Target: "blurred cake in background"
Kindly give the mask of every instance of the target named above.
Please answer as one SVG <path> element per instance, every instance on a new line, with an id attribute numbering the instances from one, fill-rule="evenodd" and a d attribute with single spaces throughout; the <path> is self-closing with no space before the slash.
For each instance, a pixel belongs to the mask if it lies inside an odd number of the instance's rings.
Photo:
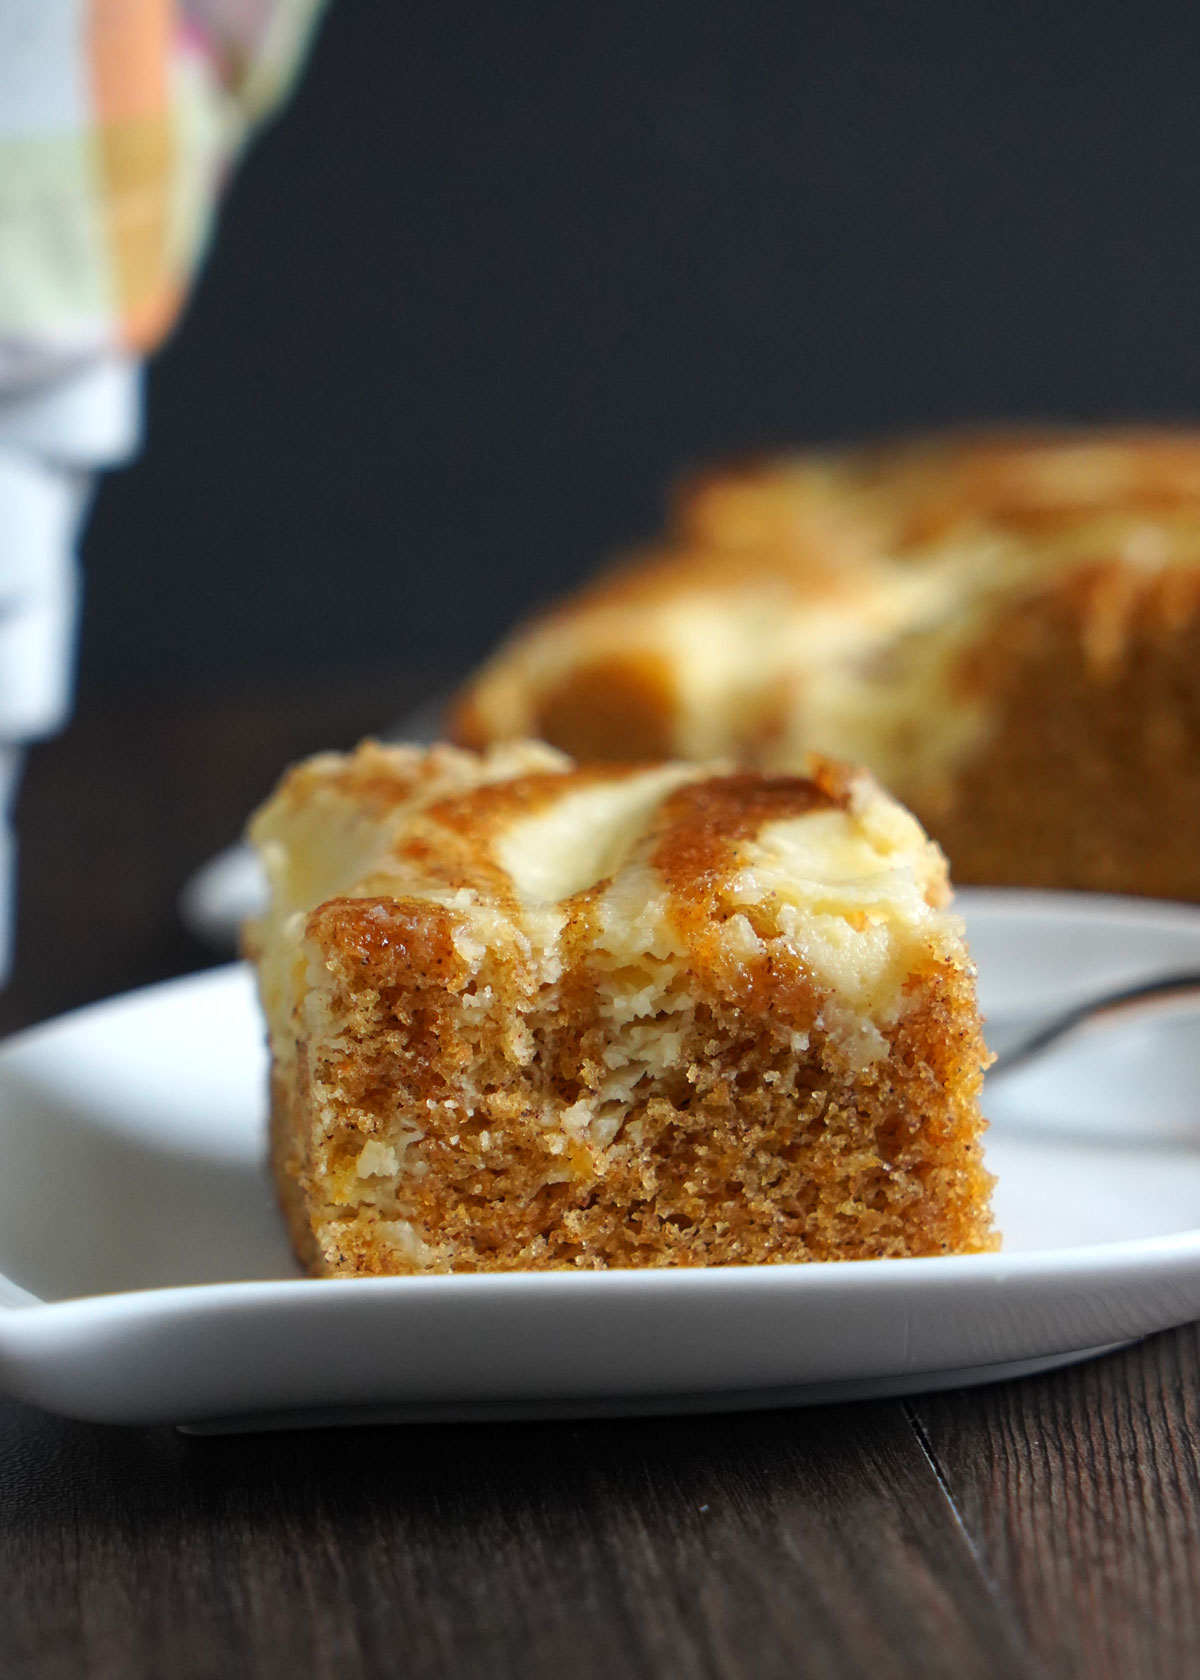
<path id="1" fill-rule="evenodd" d="M 517 631 L 470 682 L 453 707 L 452 735 L 471 747 L 536 735 L 583 759 L 728 758 L 766 770 L 789 770 L 812 749 L 869 766 L 946 848 L 956 880 L 1200 898 L 1200 430 L 969 431 L 727 467 L 693 479 L 677 494 L 667 535 Z"/>

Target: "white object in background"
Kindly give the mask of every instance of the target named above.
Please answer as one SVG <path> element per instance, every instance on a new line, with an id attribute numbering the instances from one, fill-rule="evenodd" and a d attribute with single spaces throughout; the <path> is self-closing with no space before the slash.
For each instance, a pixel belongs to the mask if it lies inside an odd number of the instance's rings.
<path id="1" fill-rule="evenodd" d="M 219 951 L 237 950 L 240 929 L 245 921 L 265 909 L 267 898 L 267 882 L 257 856 L 250 845 L 240 842 L 225 849 L 207 862 L 186 882 L 179 900 L 179 914 L 185 926 L 199 939 Z"/>
<path id="2" fill-rule="evenodd" d="M 139 363 L 115 356 L 97 360 L 72 375 L 0 397 L 0 751 L 5 761 L 0 770 L 0 985 L 10 966 L 16 847 L 12 829 L 12 812 L 21 746 L 61 728 L 69 712 L 73 687 L 79 592 L 77 548 L 97 469 L 128 458 L 140 435 L 141 391 Z"/>
<path id="3" fill-rule="evenodd" d="M 33 740 L 61 727 L 69 711 L 75 650 L 78 588 L 76 547 L 91 483 L 91 475 L 0 447 L 0 740 Z"/>
<path id="4" fill-rule="evenodd" d="M 5 983 L 9 969 L 12 951 L 17 853 L 15 833 L 11 823 L 5 819 L 14 806 L 22 765 L 22 753 L 17 747 L 0 742 L 0 987 Z"/>
<path id="5" fill-rule="evenodd" d="M 64 466 L 83 470 L 127 460 L 140 443 L 143 413 L 142 363 L 132 357 L 113 355 L 97 359 L 60 378 L 0 393 L 0 448 L 13 449 Z"/>
<path id="6" fill-rule="evenodd" d="M 612 1414 L 771 1405 L 906 1393 L 1045 1369 L 1200 1315 L 1200 1044 L 1176 1034 L 1130 1047 L 1119 1034 L 1089 1043 L 1086 1068 L 1065 1053 L 1001 1085 L 988 1146 L 1005 1249 L 992 1256 L 761 1267 L 317 1281 L 297 1278 L 264 1172 L 266 1057 L 249 972 L 234 966 L 132 994 L 32 1030 L 0 1050 L 0 1300 L 0 1388 L 43 1407 L 101 1421 L 178 1422 L 201 1428 L 391 1418 Z M 1053 1007 L 1200 960 L 1200 909 L 1071 895 L 966 891 L 959 897 L 980 967 L 984 1006 L 998 1013 Z"/>

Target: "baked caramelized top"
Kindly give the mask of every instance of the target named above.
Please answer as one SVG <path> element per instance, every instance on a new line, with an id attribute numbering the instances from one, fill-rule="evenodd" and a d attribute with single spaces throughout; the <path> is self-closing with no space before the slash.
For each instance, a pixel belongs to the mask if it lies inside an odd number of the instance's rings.
<path id="1" fill-rule="evenodd" d="M 1116 570 L 1137 576 L 1200 566 L 1200 431 L 1065 431 L 961 433 L 752 463 L 699 476 L 680 489 L 664 543 L 622 563 L 510 639 L 463 694 L 454 716 L 455 737 L 475 747 L 520 736 L 541 736 L 583 755 L 620 759 L 645 754 L 695 758 L 730 757 L 770 767 L 787 766 L 808 748 L 867 764 L 902 796 L 923 803 L 986 733 L 990 722 L 964 653 L 1007 606 L 1070 575 Z"/>
<path id="2" fill-rule="evenodd" d="M 292 770 L 250 827 L 272 885 L 269 911 L 248 937 L 258 949 L 267 1012 L 284 1033 L 328 941 L 354 951 L 367 984 L 402 984 L 406 972 L 462 991 L 484 970 L 521 995 L 570 994 L 573 981 L 603 971 L 616 1009 L 635 1009 L 651 967 L 658 992 L 664 964 L 695 992 L 737 996 L 747 1009 L 770 1010 L 790 984 L 820 994 L 822 1024 L 860 1065 L 885 1053 L 883 1034 L 900 1017 L 910 977 L 941 962 L 966 963 L 957 919 L 947 914 L 945 862 L 913 818 L 864 774 L 815 759 L 805 775 L 766 775 L 693 764 L 581 767 L 547 747 L 523 742 L 478 755 L 448 747 L 385 747 L 367 742 L 350 756 L 322 755 Z"/>

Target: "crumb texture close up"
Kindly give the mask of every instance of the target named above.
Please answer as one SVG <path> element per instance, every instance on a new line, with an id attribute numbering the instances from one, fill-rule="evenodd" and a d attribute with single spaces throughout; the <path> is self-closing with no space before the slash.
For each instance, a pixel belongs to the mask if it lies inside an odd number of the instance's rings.
<path id="1" fill-rule="evenodd" d="M 523 742 L 488 752 L 365 745 L 351 756 L 324 755 L 292 770 L 251 828 L 271 882 L 271 908 L 249 932 L 271 1039 L 273 1164 L 296 1249 L 314 1273 L 339 1274 L 720 1264 L 960 1253 L 993 1247 L 979 1105 L 984 1049 L 962 928 L 948 909 L 944 860 L 912 817 L 865 777 L 823 760 L 778 776 L 689 763 L 580 767 L 548 747 Z"/>

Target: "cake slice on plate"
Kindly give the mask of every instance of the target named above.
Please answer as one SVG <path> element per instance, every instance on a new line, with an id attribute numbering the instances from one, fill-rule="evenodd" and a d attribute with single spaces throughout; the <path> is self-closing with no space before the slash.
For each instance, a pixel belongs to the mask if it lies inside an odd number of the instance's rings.
<path id="1" fill-rule="evenodd" d="M 994 1247 L 979 1103 L 985 1052 L 961 923 L 948 911 L 945 861 L 912 817 L 863 774 L 815 759 L 804 774 L 768 774 L 693 764 L 581 767 L 550 748 L 524 743 L 475 752 L 364 745 L 350 756 L 322 755 L 292 770 L 250 828 L 271 882 L 271 906 L 249 933 L 272 1045 L 272 1161 L 296 1249 L 310 1271 L 328 1275 L 725 1264 L 951 1254 Z"/>

